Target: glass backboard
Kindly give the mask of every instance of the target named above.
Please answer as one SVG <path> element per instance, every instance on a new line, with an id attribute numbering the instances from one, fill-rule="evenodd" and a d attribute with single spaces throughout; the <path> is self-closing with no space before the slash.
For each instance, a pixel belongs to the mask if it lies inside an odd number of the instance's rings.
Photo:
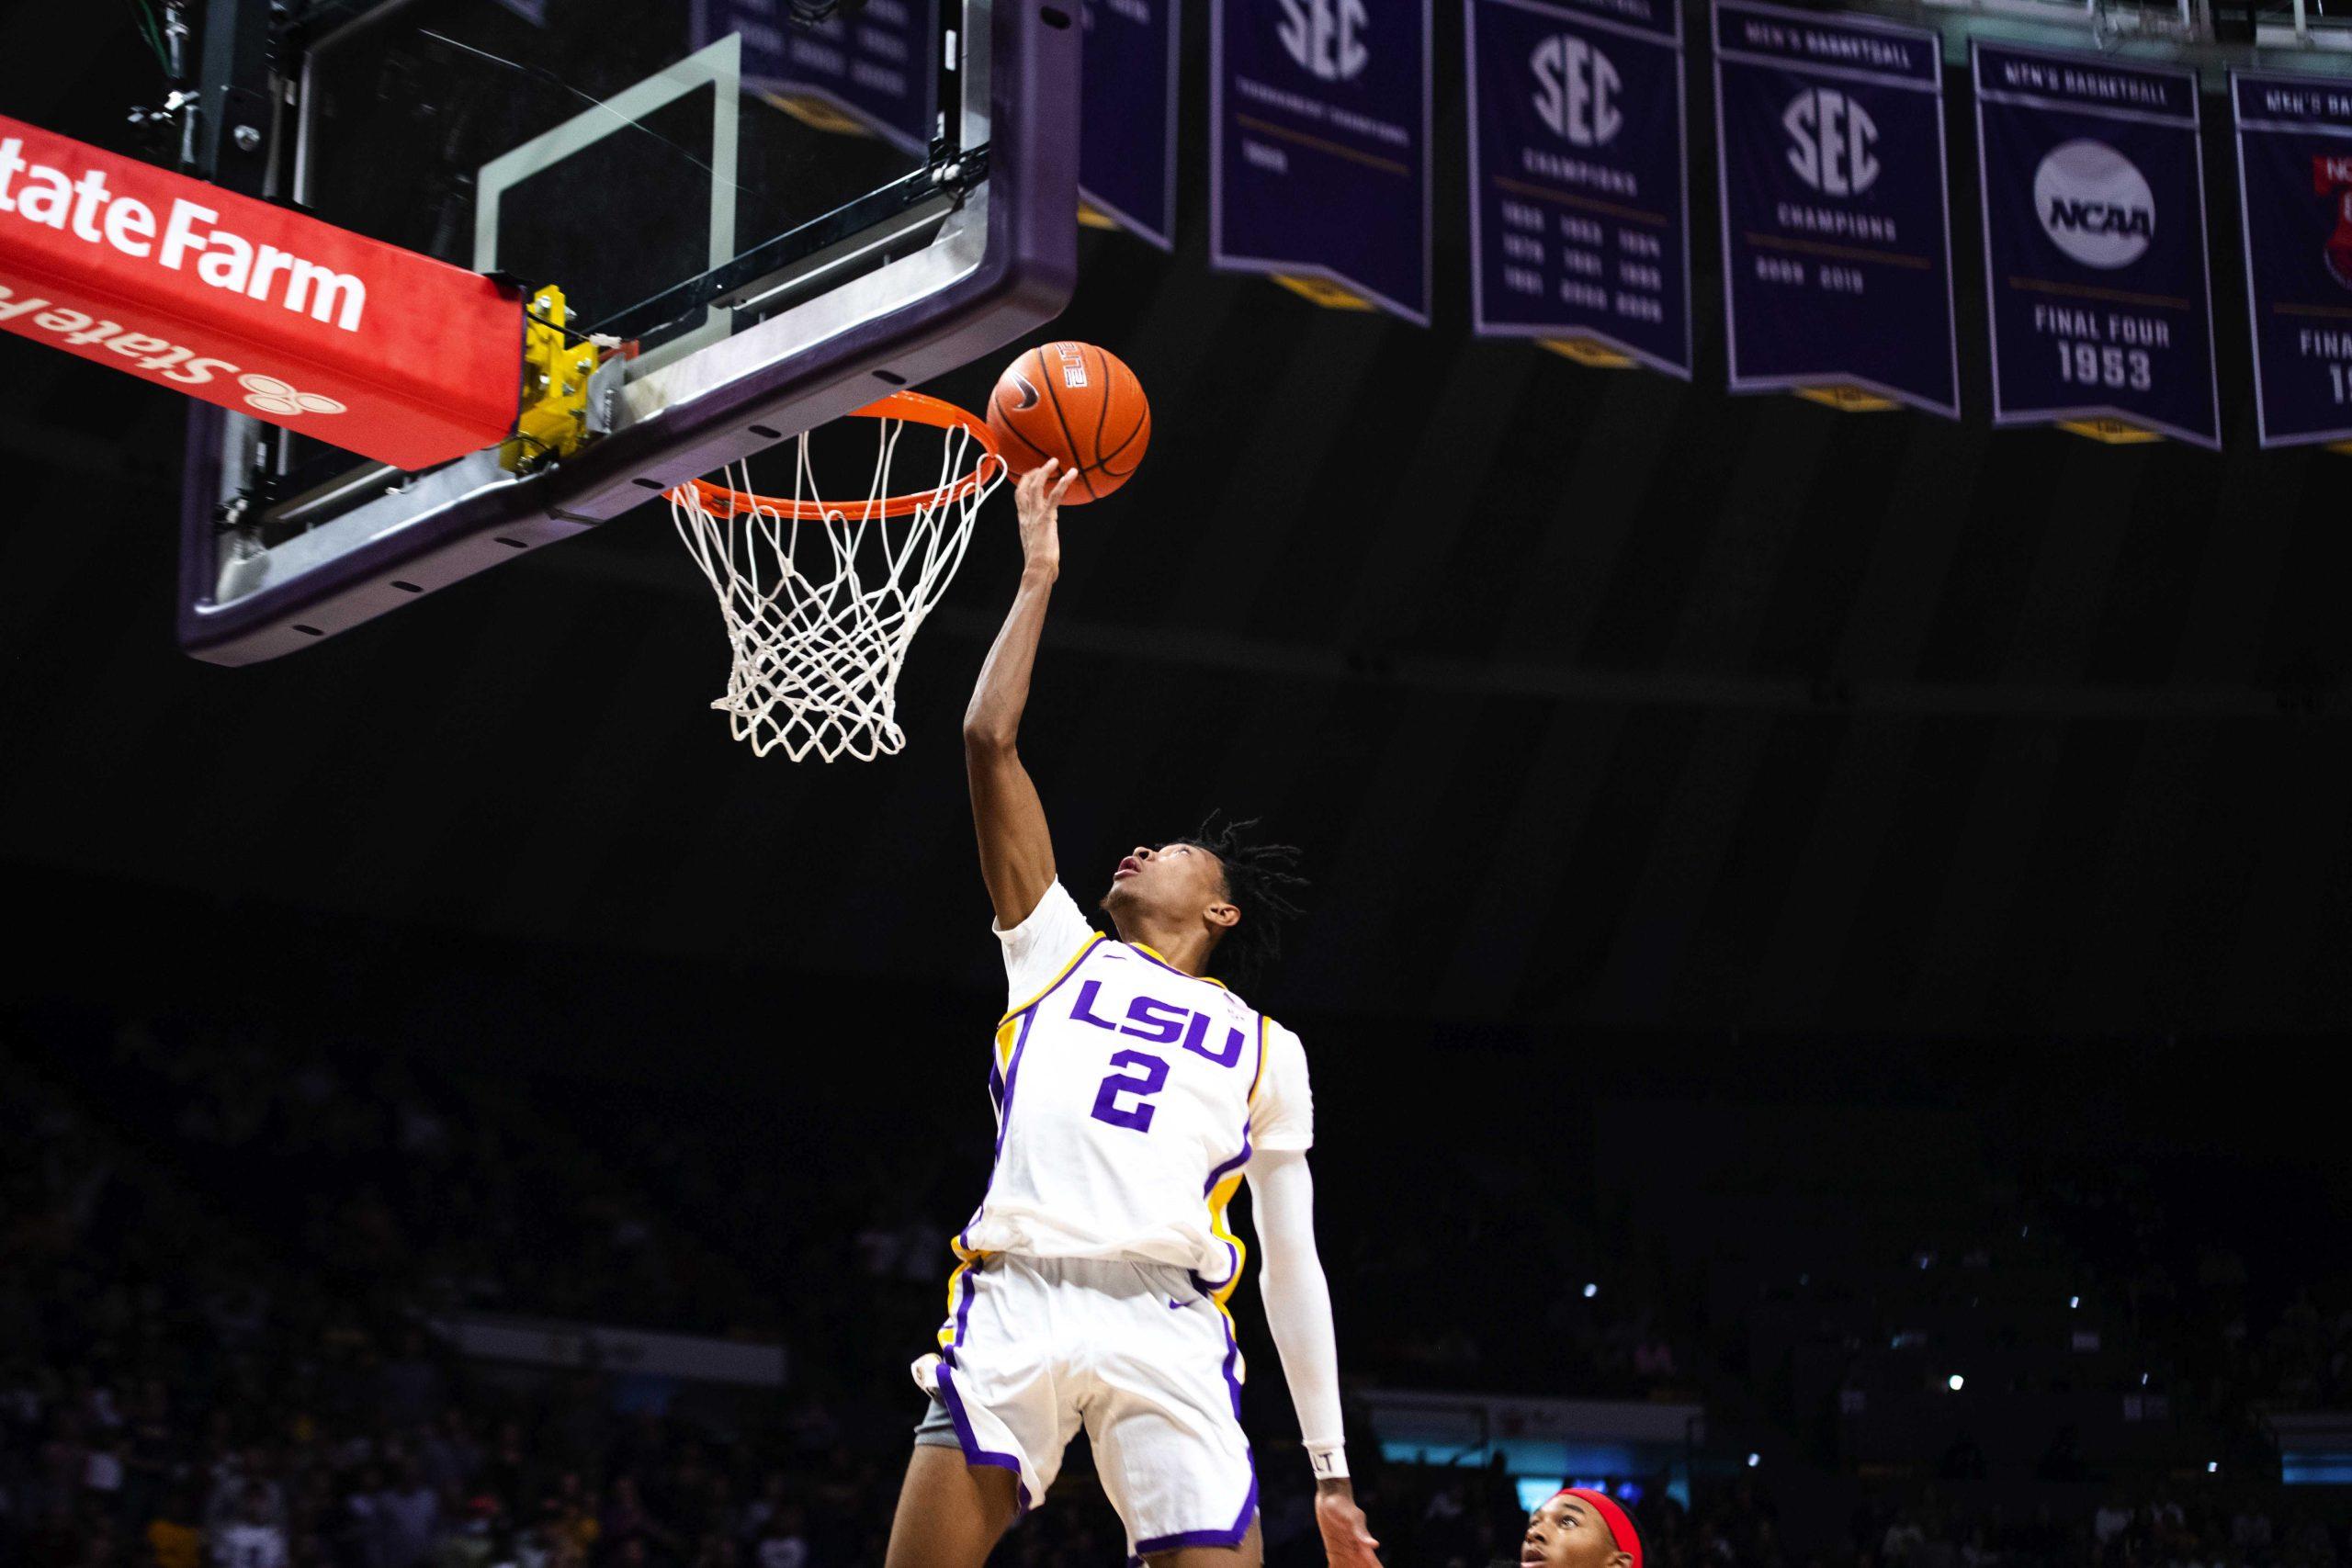
<path id="1" fill-rule="evenodd" d="M 480 569 L 619 514 L 670 487 L 1010 343 L 1057 313 L 1074 272 L 1077 30 L 1071 10 L 1030 0 L 871 0 L 820 19 L 781 0 L 322 0 L 279 16 L 269 91 L 279 105 L 266 191 L 336 225 L 528 287 L 560 286 L 573 329 L 605 345 L 589 400 L 594 441 L 572 457 L 518 477 L 485 452 L 416 476 L 376 466 L 321 442 L 209 409 L 196 412 L 186 529 L 182 643 L 200 657 L 235 663 L 292 650 Z"/>

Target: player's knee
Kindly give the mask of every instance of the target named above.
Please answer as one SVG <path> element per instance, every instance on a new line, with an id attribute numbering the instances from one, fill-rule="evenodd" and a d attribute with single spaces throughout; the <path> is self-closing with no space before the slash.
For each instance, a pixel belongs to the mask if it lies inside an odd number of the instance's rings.
<path id="1" fill-rule="evenodd" d="M 886 1568 L 982 1568 L 989 1554 L 1018 1514 L 1017 1482 L 1010 1472 L 991 1467 L 968 1467 L 957 1450 L 918 1445 L 910 1459 L 886 1553 Z"/>

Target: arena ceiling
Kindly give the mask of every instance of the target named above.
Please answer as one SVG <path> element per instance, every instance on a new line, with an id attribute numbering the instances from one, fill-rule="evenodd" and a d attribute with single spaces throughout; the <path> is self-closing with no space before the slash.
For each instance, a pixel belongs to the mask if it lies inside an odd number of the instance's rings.
<path id="1" fill-rule="evenodd" d="M 1125 355 L 1155 399 L 1155 449 L 1125 495 L 1076 513 L 1022 750 L 1046 794 L 1067 876 L 1085 895 L 1130 843 L 1185 831 L 1209 806 L 1260 817 L 1306 849 L 1317 888 L 1270 1007 L 1477 1023 L 1934 1033 L 2342 1029 L 2352 1010 L 2352 730 L 2346 706 L 2348 458 L 2255 450 L 2244 409 L 2222 455 L 1882 414 L 1721 394 L 1721 342 L 1703 340 L 1697 381 L 1597 370 L 1467 333 L 1460 254 L 1441 248 L 1433 328 L 1317 310 L 1260 279 L 1210 275 L 1196 209 L 1174 256 L 1092 233 L 1066 331 Z M 234 671 L 187 661 L 171 643 L 179 409 L 164 394 L 17 340 L 0 344 L 0 435 L 10 494 L 0 552 L 0 861 L 40 879 L 58 943 L 103 940 L 109 912 L 140 888 L 522 942 L 803 972 L 985 986 L 995 963 L 964 803 L 956 720 L 1017 564 L 1002 502 L 901 685 L 909 753 L 874 765 L 755 761 L 707 705 L 725 673 L 717 615 L 659 511 L 647 511 L 286 660 Z M 98 8 L 74 49 L 0 64 L 0 109 L 114 145 L 134 45 L 119 15 Z M 978 402 L 985 367 L 939 389 Z"/>

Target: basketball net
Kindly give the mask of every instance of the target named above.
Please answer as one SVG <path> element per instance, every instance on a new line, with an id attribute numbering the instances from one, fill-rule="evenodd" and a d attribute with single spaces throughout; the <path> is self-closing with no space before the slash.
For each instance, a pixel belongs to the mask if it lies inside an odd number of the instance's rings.
<path id="1" fill-rule="evenodd" d="M 667 492 L 677 530 L 717 595 L 732 652 L 726 691 L 711 705 L 728 715 L 731 732 L 763 756 L 780 746 L 791 759 L 874 758 L 900 751 L 906 739 L 895 718 L 895 689 L 910 641 L 962 563 L 980 505 L 1001 479 L 1005 467 L 984 423 L 960 408 L 920 394 L 901 391 L 854 412 L 876 424 L 879 446 L 864 502 L 842 505 L 816 496 L 807 433 L 795 439 L 793 491 L 789 497 L 755 494 L 743 464 L 727 469 L 724 484 L 697 479 Z M 943 436 L 936 479 L 928 489 L 892 493 L 891 467 L 910 423 L 935 427 Z"/>

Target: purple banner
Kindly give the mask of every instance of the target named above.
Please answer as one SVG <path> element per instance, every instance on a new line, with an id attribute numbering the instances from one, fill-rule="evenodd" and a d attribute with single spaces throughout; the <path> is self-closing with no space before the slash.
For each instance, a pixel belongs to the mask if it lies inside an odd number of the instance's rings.
<path id="1" fill-rule="evenodd" d="M 1973 46 L 1996 424 L 2109 419 L 2210 447 L 2220 445 L 2195 72 L 2121 63 L 2099 57 L 2023 50 L 1977 41 Z"/>
<path id="2" fill-rule="evenodd" d="M 1211 254 L 1216 267 L 1318 279 L 1417 323 L 1427 324 L 1429 307 L 1430 0 L 1211 0 Z"/>
<path id="3" fill-rule="evenodd" d="M 827 129 L 876 135 L 913 155 L 926 155 L 937 121 L 939 28 L 936 0 L 868 0 L 855 14 L 812 26 L 790 21 L 787 0 L 695 0 L 694 37 L 696 49 L 735 32 L 742 37 L 743 85 L 771 96 L 790 112 Z"/>
<path id="4" fill-rule="evenodd" d="M 1084 0 L 1082 118 L 1087 130 L 1080 146 L 1080 195 L 1086 205 L 1164 250 L 1172 248 L 1176 207 L 1177 103 L 1180 41 L 1179 0 Z"/>
<path id="5" fill-rule="evenodd" d="M 1735 0 L 1714 6 L 1717 126 L 1731 390 L 1859 386 L 1885 398 L 1954 418 L 1959 406 L 1939 34 L 1860 17 L 1792 11 Z"/>
<path id="6" fill-rule="evenodd" d="M 1691 356 L 1686 154 L 1679 7 L 1675 0 L 1464 0 L 1470 76 L 1474 326 L 1481 335 L 1597 340 L 1650 367 L 1689 378 Z"/>
<path id="7" fill-rule="evenodd" d="M 2260 444 L 2266 446 L 2352 440 L 2352 83 L 2308 76 L 2261 75 L 2233 72 L 2232 77 Z"/>

